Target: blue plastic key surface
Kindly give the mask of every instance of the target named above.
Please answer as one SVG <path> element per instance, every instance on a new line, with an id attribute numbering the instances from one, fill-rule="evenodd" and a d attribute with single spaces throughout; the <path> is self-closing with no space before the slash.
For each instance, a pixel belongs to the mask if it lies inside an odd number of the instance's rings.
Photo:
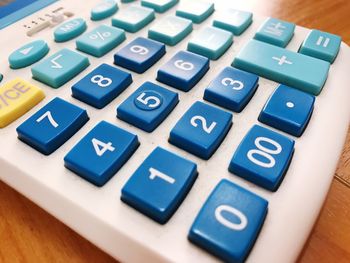
<path id="1" fill-rule="evenodd" d="M 112 25 L 133 33 L 138 31 L 144 27 L 152 21 L 155 17 L 155 13 L 153 9 L 135 5 L 131 5 L 126 8 L 121 12 L 117 13 L 112 19 Z"/>
<path id="2" fill-rule="evenodd" d="M 213 60 L 216 60 L 225 53 L 226 50 L 230 47 L 233 42 L 233 37 L 232 33 L 218 28 L 212 27 L 206 27 L 198 32 L 188 43 L 187 49 L 190 51 L 206 57 Z"/>
<path id="3" fill-rule="evenodd" d="M 254 37 L 257 40 L 263 41 L 267 43 L 281 47 L 286 47 L 292 38 L 294 34 L 295 26 L 295 24 L 273 18 L 268 18 L 260 28 Z"/>
<path id="4" fill-rule="evenodd" d="M 88 54 L 98 57 L 101 57 L 124 41 L 126 38 L 124 30 L 104 25 L 100 25 L 100 26 L 78 38 L 76 42 L 77 49 Z"/>
<path id="5" fill-rule="evenodd" d="M 232 114 L 210 105 L 200 102 L 195 102 L 186 112 L 171 131 L 170 133 L 169 142 L 174 145 L 191 153 L 205 160 L 209 159 L 214 153 L 226 136 L 232 124 Z"/>
<path id="6" fill-rule="evenodd" d="M 57 149 L 79 130 L 89 119 L 87 112 L 79 107 L 57 97 L 56 97 L 24 122 L 17 128 L 18 138 L 45 155 L 49 155 Z"/>
<path id="7" fill-rule="evenodd" d="M 175 5 L 180 1 L 178 0 L 142 0 L 141 3 L 142 6 L 148 7 L 153 9 L 157 12 L 159 13 L 163 13 L 174 6 Z"/>
<path id="8" fill-rule="evenodd" d="M 209 59 L 200 55 L 185 51 L 179 51 L 165 64 L 158 70 L 157 76 L 157 80 L 168 85 L 183 91 L 189 91 L 204 75 L 208 71 L 209 67 Z"/>
<path id="9" fill-rule="evenodd" d="M 229 171 L 270 191 L 276 191 L 281 183 L 288 168 L 294 152 L 294 140 L 291 139 L 283 135 L 258 125 L 254 125 L 243 139 L 233 156 L 229 166 Z"/>
<path id="10" fill-rule="evenodd" d="M 210 195 L 197 216 L 189 232 L 188 237 L 190 241 L 218 257 L 225 262 L 237 263 L 244 262 L 253 246 L 263 224 L 267 214 L 268 202 L 264 199 L 245 189 L 227 180 L 222 180 L 216 187 Z"/>
<path id="11" fill-rule="evenodd" d="M 148 33 L 148 37 L 155 40 L 171 46 L 175 45 L 185 38 L 188 34 L 192 32 L 193 28 L 191 20 L 175 16 L 169 16 L 165 17 L 159 21 L 149 29 Z"/>
<path id="12" fill-rule="evenodd" d="M 241 112 L 250 100 L 254 94 L 258 86 L 258 81 L 259 79 L 257 75 L 243 71 L 230 67 L 226 67 L 209 85 L 205 90 L 204 95 L 204 99 L 213 103 L 217 105 L 228 109 L 237 112 Z"/>
<path id="13" fill-rule="evenodd" d="M 195 23 L 200 23 L 202 22 L 210 16 L 214 11 L 214 4 L 212 3 L 207 2 L 203 1 L 187 1 L 189 2 L 182 3 L 179 7 L 176 12 L 176 15 L 184 18 L 192 20 Z"/>
<path id="14" fill-rule="evenodd" d="M 87 26 L 85 21 L 81 18 L 77 18 L 66 22 L 60 25 L 59 26 L 54 32 L 54 38 L 56 42 L 64 42 L 72 39 L 78 36 L 84 32 L 86 30 Z"/>
<path id="15" fill-rule="evenodd" d="M 255 40 L 251 40 L 242 48 L 233 61 L 232 66 L 258 75 L 295 88 L 305 91 L 314 95 L 318 95 L 321 91 L 327 79 L 330 64 L 327 62 L 281 48 Z"/>
<path id="16" fill-rule="evenodd" d="M 49 48 L 47 44 L 44 40 L 35 40 L 35 41 L 28 43 L 14 51 L 9 57 L 9 63 L 11 68 L 14 69 L 22 68 L 31 65 L 36 62 L 43 58 L 49 51 Z"/>
<path id="17" fill-rule="evenodd" d="M 114 64 L 118 65 L 138 73 L 143 73 L 159 60 L 166 52 L 164 44 L 156 41 L 141 37 L 138 37 L 117 52 L 114 56 Z"/>
<path id="18" fill-rule="evenodd" d="M 193 185 L 197 177 L 197 165 L 190 161 L 159 147 L 157 147 L 145 160 L 128 181 L 122 189 L 122 193 L 121 200 L 139 211 L 149 217 L 161 224 L 165 224 L 175 212 Z"/>
<path id="19" fill-rule="evenodd" d="M 307 93 L 288 87 L 289 86 L 280 85 L 274 92 L 269 99 L 261 112 L 259 116 L 259 121 L 273 127 L 290 134 L 298 137 L 302 135 L 309 121 L 313 111 L 314 105 L 315 97 Z"/>
<path id="20" fill-rule="evenodd" d="M 152 132 L 155 128 L 159 126 L 162 121 L 166 118 L 175 107 L 179 101 L 177 93 L 171 91 L 150 82 L 147 82 L 142 85 L 130 96 L 117 108 L 117 117 L 139 128 L 148 132 Z"/>
<path id="21" fill-rule="evenodd" d="M 72 96 L 96 108 L 100 109 L 104 107 L 114 99 L 129 86 L 132 82 L 132 78 L 131 74 L 123 71 L 107 64 L 102 64 L 95 69 L 78 82 L 72 86 Z"/>
<path id="22" fill-rule="evenodd" d="M 139 145 L 138 136 L 105 121 L 101 121 L 82 139 L 74 147 L 64 158 L 64 163 L 65 167 L 97 186 L 102 186 L 118 171 L 137 149 Z"/>
<path id="23" fill-rule="evenodd" d="M 250 12 L 232 9 L 228 9 L 218 13 L 213 22 L 213 26 L 229 31 L 235 35 L 239 36 L 240 35 L 251 25 L 252 21 L 253 14 Z"/>
<path id="24" fill-rule="evenodd" d="M 54 88 L 58 88 L 70 80 L 90 65 L 89 61 L 87 57 L 71 50 L 64 48 L 62 50 L 47 58 L 35 65 L 31 68 L 33 78 L 50 86 Z"/>
<path id="25" fill-rule="evenodd" d="M 116 1 L 114 0 L 102 0 L 96 5 L 95 5 L 91 11 L 91 20 L 96 21 L 104 19 L 111 16 L 116 13 L 118 9 L 118 5 Z"/>
<path id="26" fill-rule="evenodd" d="M 333 63 L 337 56 L 340 48 L 341 42 L 341 37 L 336 35 L 321 31 L 317 30 L 312 30 L 308 35 L 301 47 L 299 51 L 300 53 L 317 58 Z"/>

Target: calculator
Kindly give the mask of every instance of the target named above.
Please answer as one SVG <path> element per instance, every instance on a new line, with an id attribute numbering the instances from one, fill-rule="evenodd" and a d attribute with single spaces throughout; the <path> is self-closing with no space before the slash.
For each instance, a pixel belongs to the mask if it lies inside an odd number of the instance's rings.
<path id="1" fill-rule="evenodd" d="M 79 1 L 57 0 L 4 1 L 0 9 L 1 78 L 0 87 L 0 179 L 37 204 L 78 233 L 118 260 L 128 262 L 294 262 L 306 241 L 325 199 L 345 140 L 350 118 L 350 48 L 336 35 L 315 29 L 307 29 L 277 18 L 260 16 L 245 10 L 236 10 L 234 2 L 194 0 L 147 0 L 135 1 L 95 0 Z"/>

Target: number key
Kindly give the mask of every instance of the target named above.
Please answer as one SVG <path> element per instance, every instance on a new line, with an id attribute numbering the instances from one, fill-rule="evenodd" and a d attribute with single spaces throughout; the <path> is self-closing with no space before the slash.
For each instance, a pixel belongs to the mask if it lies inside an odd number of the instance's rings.
<path id="1" fill-rule="evenodd" d="M 23 123 L 17 128 L 18 138 L 43 154 L 48 155 L 55 151 L 58 148 L 72 136 L 87 122 L 89 118 L 86 111 L 74 105 L 59 98 L 55 98 Z"/>
<path id="2" fill-rule="evenodd" d="M 200 55 L 185 51 L 180 51 L 174 56 L 164 65 L 158 70 L 157 76 L 157 80 L 161 82 L 183 91 L 189 91 L 204 75 L 208 71 L 209 67 L 209 59 Z"/>
<path id="3" fill-rule="evenodd" d="M 170 133 L 169 142 L 203 159 L 209 159 L 222 142 L 229 130 L 232 124 L 232 114 L 217 108 L 201 102 L 195 102 L 177 123 Z"/>
<path id="4" fill-rule="evenodd" d="M 137 136 L 107 122 L 101 121 L 65 156 L 64 161 L 66 167 L 83 178 L 98 186 L 102 186 L 117 172 L 130 157 L 139 146 L 139 142 Z"/>
<path id="5" fill-rule="evenodd" d="M 282 181 L 291 161 L 294 151 L 294 140 L 288 138 L 278 133 L 257 125 L 255 125 L 244 138 L 234 154 L 229 166 L 229 171 L 237 175 L 271 191 L 276 191 Z"/>
<path id="6" fill-rule="evenodd" d="M 165 45 L 159 42 L 145 38 L 139 37 L 134 40 L 130 43 L 117 52 L 114 56 L 114 64 L 118 65 L 138 73 L 143 73 L 160 59 L 165 53 Z"/>
<path id="7" fill-rule="evenodd" d="M 128 98 L 117 108 L 117 117 L 145 131 L 150 132 L 154 130 L 168 115 L 175 107 L 179 101 L 177 93 L 168 90 L 160 86 L 154 84 L 150 82 L 146 82 L 141 86 Z"/>
<path id="8" fill-rule="evenodd" d="M 123 71 L 112 66 L 105 64 L 101 64 L 72 87 L 72 96 L 96 108 L 101 109 L 118 96 L 122 92 L 132 83 L 132 79 L 131 74 Z"/>

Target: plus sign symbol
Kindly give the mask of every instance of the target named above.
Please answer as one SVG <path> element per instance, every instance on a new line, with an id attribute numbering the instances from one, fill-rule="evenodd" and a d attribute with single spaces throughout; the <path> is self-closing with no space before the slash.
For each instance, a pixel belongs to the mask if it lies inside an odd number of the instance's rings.
<path id="1" fill-rule="evenodd" d="M 278 58 L 280 57 L 272 57 L 272 59 L 278 61 L 278 65 L 282 65 L 287 64 L 291 65 L 294 64 L 290 61 L 288 61 L 286 56 L 281 56 L 283 57 Z"/>

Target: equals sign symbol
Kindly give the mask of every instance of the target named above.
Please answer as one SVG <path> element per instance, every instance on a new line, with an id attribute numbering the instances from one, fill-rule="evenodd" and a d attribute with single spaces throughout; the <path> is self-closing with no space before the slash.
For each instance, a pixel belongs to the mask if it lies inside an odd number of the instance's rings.
<path id="1" fill-rule="evenodd" d="M 319 46 L 321 45 L 326 48 L 328 45 L 330 41 L 330 38 L 325 38 L 322 36 L 320 36 L 317 41 L 316 45 Z M 323 42 L 323 46 L 322 44 Z"/>

